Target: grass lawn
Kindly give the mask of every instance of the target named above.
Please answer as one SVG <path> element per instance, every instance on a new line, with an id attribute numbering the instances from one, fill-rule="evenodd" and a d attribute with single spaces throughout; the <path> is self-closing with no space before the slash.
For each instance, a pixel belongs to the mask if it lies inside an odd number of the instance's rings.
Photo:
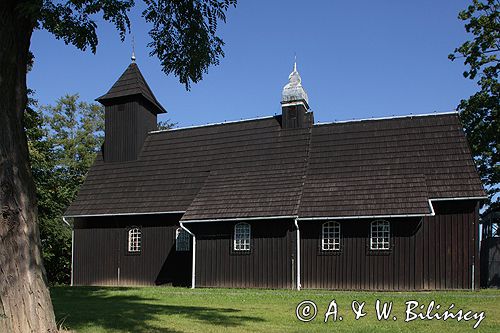
<path id="1" fill-rule="evenodd" d="M 373 292 L 343 292 L 316 290 L 312 291 L 233 289 L 192 289 L 166 287 L 115 288 L 95 287 L 53 287 L 51 292 L 57 320 L 64 328 L 78 332 L 217 332 L 410 332 L 500 332 L 500 290 L 486 290 L 479 292 L 423 292 L 419 293 Z M 459 309 L 485 312 L 485 317 L 475 331 L 473 327 L 477 320 L 463 321 L 449 320 L 417 320 L 405 322 L 406 301 L 415 300 L 426 306 L 433 300 L 442 306 L 437 312 L 442 314 L 451 304 L 455 304 L 454 313 Z M 302 300 L 313 300 L 317 305 L 319 315 L 311 322 L 300 322 L 295 315 L 296 307 Z M 394 307 L 389 320 L 377 321 L 374 302 L 378 299 L 384 302 L 393 301 Z M 344 320 L 323 322 L 326 309 L 334 298 L 337 304 L 339 314 Z M 354 300 L 367 303 L 364 307 L 365 316 L 356 321 L 350 305 Z"/>

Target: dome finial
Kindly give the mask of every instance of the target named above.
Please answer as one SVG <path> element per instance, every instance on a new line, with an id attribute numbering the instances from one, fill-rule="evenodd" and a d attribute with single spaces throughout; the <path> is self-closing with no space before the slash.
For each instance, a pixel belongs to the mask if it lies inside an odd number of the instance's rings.
<path id="1" fill-rule="evenodd" d="M 135 40 L 133 35 L 132 38 L 132 53 L 131 60 L 134 64 L 136 60 L 135 51 Z"/>

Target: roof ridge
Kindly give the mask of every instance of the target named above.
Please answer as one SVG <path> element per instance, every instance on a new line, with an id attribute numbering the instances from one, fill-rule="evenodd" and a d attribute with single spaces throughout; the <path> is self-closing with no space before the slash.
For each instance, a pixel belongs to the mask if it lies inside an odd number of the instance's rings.
<path id="1" fill-rule="evenodd" d="M 438 116 L 456 114 L 458 115 L 460 113 L 457 111 L 449 111 L 445 112 L 438 112 L 422 114 L 412 114 L 408 115 L 390 116 L 384 117 L 368 118 L 364 118 L 348 120 L 344 120 L 331 122 L 319 122 L 313 125 L 316 126 L 336 124 L 349 123 L 368 121 L 388 120 L 395 119 L 409 118 L 420 117 L 425 117 Z"/>
<path id="2" fill-rule="evenodd" d="M 317 126 L 326 125 L 346 123 L 366 121 L 372 121 L 383 120 L 396 119 L 418 117 L 438 116 L 442 115 L 453 114 L 458 114 L 458 111 L 450 111 L 448 112 L 435 113 L 419 114 L 414 114 L 397 116 L 393 116 L 373 118 L 364 118 L 358 119 L 337 121 L 331 122 L 319 122 L 314 124 L 313 126 Z M 275 118 L 280 115 L 275 115 L 273 116 L 265 116 L 245 119 L 226 121 L 221 122 L 204 124 L 200 125 L 195 125 L 169 129 L 159 130 L 150 131 L 149 134 L 155 134 L 165 132 L 182 130 L 215 126 L 245 122 Z"/>
<path id="3" fill-rule="evenodd" d="M 134 62 L 136 69 L 136 79 L 138 84 L 144 84 L 144 85 L 147 90 L 151 95 L 151 98 L 155 101 L 153 102 L 158 102 L 153 92 L 139 68 L 139 66 L 135 63 Z"/>
<path id="4" fill-rule="evenodd" d="M 210 123 L 201 125 L 197 125 L 168 129 L 160 130 L 156 130 L 148 132 L 150 134 L 154 134 L 166 132 L 183 130 L 196 128 L 200 128 L 214 126 L 218 126 L 228 124 L 247 122 L 261 120 L 275 118 L 278 116 L 276 115 L 272 116 L 267 116 L 251 118 L 238 120 L 219 122 L 221 123 Z"/>

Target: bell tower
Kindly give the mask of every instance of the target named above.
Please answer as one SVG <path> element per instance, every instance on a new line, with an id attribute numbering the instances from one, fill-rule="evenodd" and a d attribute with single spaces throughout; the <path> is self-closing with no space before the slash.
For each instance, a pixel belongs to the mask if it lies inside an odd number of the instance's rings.
<path id="1" fill-rule="evenodd" d="M 105 162 L 119 162 L 136 160 L 137 159 L 149 131 L 157 130 L 157 114 L 166 113 L 166 111 L 157 100 L 148 85 L 135 61 L 135 57 L 133 54 L 132 61 L 125 71 L 106 94 L 96 99 L 99 102 L 105 106 L 105 138 L 103 148 L 103 157 Z"/>

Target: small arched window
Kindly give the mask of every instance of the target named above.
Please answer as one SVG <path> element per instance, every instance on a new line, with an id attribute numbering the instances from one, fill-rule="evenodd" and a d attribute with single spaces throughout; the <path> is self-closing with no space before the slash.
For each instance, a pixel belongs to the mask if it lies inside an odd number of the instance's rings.
<path id="1" fill-rule="evenodd" d="M 322 228 L 322 251 L 340 251 L 340 242 L 341 232 L 340 223 L 332 221 L 323 223 Z"/>
<path id="2" fill-rule="evenodd" d="M 134 227 L 129 229 L 128 234 L 128 252 L 135 253 L 137 253 L 141 251 L 141 238 L 142 234 L 141 233 L 141 229 L 137 227 Z"/>
<path id="3" fill-rule="evenodd" d="M 372 250 L 390 250 L 390 222 L 383 220 L 377 220 L 372 222 L 371 221 L 371 226 L 370 249 Z"/>
<path id="4" fill-rule="evenodd" d="M 189 251 L 190 249 L 190 236 L 184 229 L 180 228 L 179 227 L 176 231 L 176 251 Z"/>
<path id="5" fill-rule="evenodd" d="M 237 251 L 250 251 L 251 228 L 251 226 L 247 223 L 239 223 L 235 225 L 234 230 L 234 250 Z"/>

